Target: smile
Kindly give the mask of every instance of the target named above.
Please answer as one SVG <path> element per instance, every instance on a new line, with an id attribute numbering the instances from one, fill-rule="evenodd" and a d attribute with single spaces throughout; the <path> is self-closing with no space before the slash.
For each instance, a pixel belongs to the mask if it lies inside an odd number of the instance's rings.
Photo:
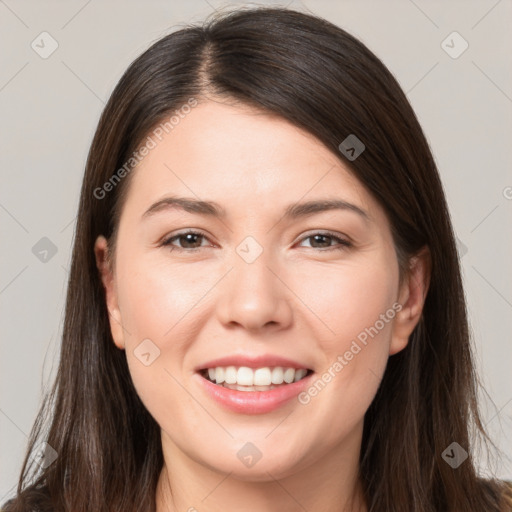
<path id="1" fill-rule="evenodd" d="M 203 370 L 202 375 L 209 380 L 214 383 L 230 389 L 241 391 L 267 391 L 273 389 L 277 386 L 290 384 L 301 380 L 312 371 L 302 368 L 297 369 L 278 366 L 274 367 L 251 368 L 244 366 L 237 367 L 233 366 L 219 367 L 210 368 Z"/>
<path id="2" fill-rule="evenodd" d="M 218 366 L 199 370 L 195 375 L 199 380 L 199 384 L 208 397 L 224 408 L 237 413 L 246 414 L 258 414 L 269 413 L 288 403 L 309 385 L 313 371 L 303 368 L 281 367 L 282 366 L 254 368 L 242 366 Z"/>

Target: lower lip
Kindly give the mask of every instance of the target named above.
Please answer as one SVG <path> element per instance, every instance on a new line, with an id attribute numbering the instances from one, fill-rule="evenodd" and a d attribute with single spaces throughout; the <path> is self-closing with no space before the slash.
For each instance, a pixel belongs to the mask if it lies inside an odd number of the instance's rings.
<path id="1" fill-rule="evenodd" d="M 311 374 L 296 382 L 279 386 L 273 389 L 266 391 L 243 391 L 233 390 L 220 385 L 215 384 L 199 374 L 196 374 L 205 390 L 215 401 L 230 410 L 238 413 L 249 414 L 261 414 L 270 412 L 277 409 L 297 396 L 308 384 L 313 374 Z"/>

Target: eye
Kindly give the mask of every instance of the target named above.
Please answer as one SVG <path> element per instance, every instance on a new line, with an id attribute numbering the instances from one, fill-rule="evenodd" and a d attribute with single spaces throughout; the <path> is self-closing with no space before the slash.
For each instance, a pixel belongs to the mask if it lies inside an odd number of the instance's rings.
<path id="1" fill-rule="evenodd" d="M 188 230 L 172 236 L 163 241 L 161 245 L 167 247 L 172 251 L 181 251 L 192 252 L 206 246 L 201 244 L 201 240 L 207 240 L 206 236 L 199 231 Z M 301 241 L 312 240 L 309 247 L 319 249 L 323 252 L 334 250 L 342 250 L 352 246 L 352 243 L 331 232 L 317 232 L 304 237 Z M 181 246 L 174 245 L 175 241 L 180 241 Z M 337 245 L 332 246 L 331 243 L 334 241 Z"/>
<path id="2" fill-rule="evenodd" d="M 200 243 L 201 239 L 206 239 L 205 235 L 201 233 L 196 231 L 189 230 L 174 235 L 163 241 L 161 245 L 168 247 L 172 251 L 176 250 L 181 251 L 185 251 L 189 252 L 202 248 Z M 178 241 L 179 239 L 185 244 L 180 247 L 173 245 L 173 241 Z M 198 244 L 199 239 L 199 246 Z"/>
<path id="3" fill-rule="evenodd" d="M 307 236 L 302 239 L 303 241 L 311 239 L 314 242 L 310 243 L 310 247 L 323 249 L 322 253 L 323 252 L 333 250 L 342 250 L 352 246 L 352 243 L 347 240 L 340 237 L 333 233 L 329 232 L 316 232 L 318 233 L 313 233 Z M 332 240 L 338 243 L 338 245 L 332 246 L 331 245 Z"/>

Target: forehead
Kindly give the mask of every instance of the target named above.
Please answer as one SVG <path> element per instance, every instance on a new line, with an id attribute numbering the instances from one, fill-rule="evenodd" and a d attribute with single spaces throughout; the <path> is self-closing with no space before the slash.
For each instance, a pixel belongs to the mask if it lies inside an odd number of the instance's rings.
<path id="1" fill-rule="evenodd" d="M 152 148 L 135 169 L 127 199 L 127 207 L 140 211 L 149 204 L 169 194 L 208 199 L 224 205 L 228 214 L 243 211 L 258 213 L 275 209 L 278 205 L 306 199 L 340 197 L 376 214 L 378 207 L 362 185 L 333 153 L 313 136 L 281 118 L 244 106 L 234 106 L 218 102 L 211 101 L 197 105 L 167 132 L 163 131 L 158 137 L 151 133 Z"/>

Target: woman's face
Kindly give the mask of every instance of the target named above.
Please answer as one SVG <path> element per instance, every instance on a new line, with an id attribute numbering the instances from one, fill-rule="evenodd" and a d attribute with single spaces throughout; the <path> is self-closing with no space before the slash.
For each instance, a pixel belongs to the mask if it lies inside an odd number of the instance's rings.
<path id="1" fill-rule="evenodd" d="M 307 467 L 331 454 L 355 454 L 359 448 L 364 415 L 376 392 L 390 354 L 403 349 L 417 320 L 416 295 L 407 284 L 399 288 L 399 270 L 389 224 L 383 210 L 338 158 L 313 137 L 285 121 L 253 110 L 210 101 L 194 107 L 170 132 L 151 136 L 155 145 L 135 169 L 120 220 L 113 274 L 102 265 L 106 239 L 99 237 L 95 249 L 106 289 L 113 340 L 125 353 L 134 384 L 145 406 L 161 427 L 164 452 L 219 471 L 254 480 L 283 476 Z M 186 198 L 190 207 L 164 202 L 170 198 Z M 322 208 L 322 202 L 340 201 L 337 208 Z"/>

